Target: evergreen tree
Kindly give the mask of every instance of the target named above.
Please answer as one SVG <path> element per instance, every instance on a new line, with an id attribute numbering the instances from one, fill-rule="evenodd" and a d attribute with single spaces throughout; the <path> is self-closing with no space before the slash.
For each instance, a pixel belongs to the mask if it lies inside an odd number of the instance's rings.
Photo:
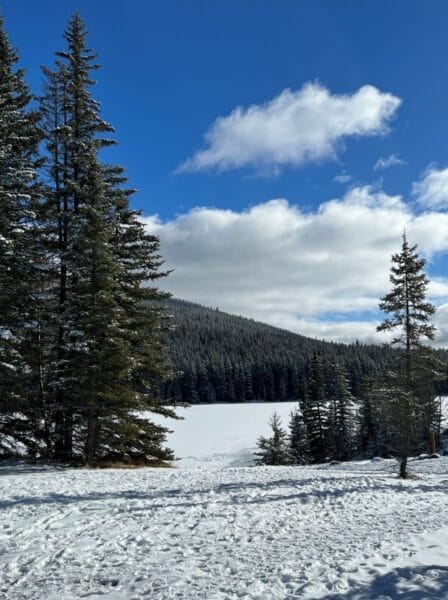
<path id="1" fill-rule="evenodd" d="M 173 455 L 163 447 L 166 430 L 137 415 L 143 411 L 154 411 L 169 416 L 176 416 L 162 401 L 159 392 L 161 383 L 170 373 L 164 355 L 161 337 L 166 321 L 162 304 L 167 297 L 155 285 L 156 280 L 166 274 L 160 271 L 159 240 L 146 232 L 139 213 L 130 208 L 129 199 L 133 191 L 125 188 L 126 178 L 122 168 L 103 164 L 100 159 L 100 150 L 114 143 L 104 135 L 113 132 L 112 127 L 101 118 L 98 104 L 91 94 L 92 72 L 98 68 L 95 55 L 87 46 L 85 26 L 77 13 L 70 21 L 66 31 L 67 51 L 59 52 L 54 73 L 46 69 L 47 82 L 42 102 L 43 123 L 48 153 L 48 186 L 46 214 L 57 270 L 53 283 L 58 309 L 54 339 L 55 365 L 49 387 L 52 391 L 53 435 L 53 457 L 58 460 L 79 460 L 90 463 L 102 460 L 134 460 L 149 461 L 170 459 Z"/>
<path id="2" fill-rule="evenodd" d="M 331 410 L 329 422 L 329 447 L 332 459 L 340 461 L 349 460 L 353 455 L 355 447 L 356 429 L 356 416 L 355 411 L 354 398 L 350 390 L 349 384 L 346 372 L 339 362 L 335 361 L 331 369 L 333 379 L 329 395 Z"/>
<path id="3" fill-rule="evenodd" d="M 387 454 L 386 432 L 387 424 L 381 419 L 381 406 L 383 395 L 375 378 L 371 377 L 365 380 L 362 386 L 360 398 L 359 432 L 358 435 L 358 449 L 361 454 L 368 458 L 372 458 L 376 456 L 383 456 Z"/>
<path id="4" fill-rule="evenodd" d="M 141 220 L 141 212 L 130 208 L 129 200 L 134 191 L 123 187 L 127 180 L 121 167 L 107 167 L 108 191 L 115 215 L 115 233 L 111 241 L 115 258 L 121 269 L 121 277 L 118 281 L 119 285 L 118 301 L 124 315 L 122 326 L 123 335 L 130 347 L 132 383 L 134 394 L 134 420 L 140 432 L 147 431 L 147 439 L 151 440 L 151 455 L 160 460 L 168 460 L 172 454 L 162 447 L 160 442 L 164 440 L 168 429 L 150 422 L 147 413 L 143 420 L 136 419 L 135 412 L 139 406 L 140 410 L 160 414 L 166 417 L 177 418 L 173 409 L 168 406 L 173 403 L 173 398 L 164 398 L 161 392 L 163 382 L 172 379 L 175 374 L 170 366 L 165 349 L 166 331 L 172 329 L 165 304 L 171 295 L 160 290 L 156 285 L 159 279 L 166 277 L 169 273 L 160 269 L 163 263 L 160 253 L 160 240 L 155 236 L 147 232 L 145 226 Z"/>
<path id="5" fill-rule="evenodd" d="M 278 413 L 274 412 L 269 423 L 272 430 L 272 435 L 267 438 L 261 436 L 258 440 L 257 445 L 260 451 L 255 453 L 258 457 L 257 464 L 262 465 L 285 465 L 290 463 L 290 456 L 286 431 L 282 427 L 281 420 Z"/>
<path id="6" fill-rule="evenodd" d="M 313 462 L 319 463 L 324 462 L 327 456 L 328 428 L 328 403 L 326 395 L 325 377 L 323 363 L 321 358 L 316 352 L 311 361 L 309 368 L 309 373 L 305 381 L 304 398 L 304 414 L 307 430 L 310 453 Z"/>
<path id="7" fill-rule="evenodd" d="M 301 465 L 308 464 L 310 461 L 310 455 L 307 430 L 303 415 L 300 409 L 298 408 L 291 412 L 289 426 L 289 433 L 290 455 L 292 464 Z"/>
<path id="8" fill-rule="evenodd" d="M 429 431 L 422 431 L 422 426 L 428 427 L 428 417 L 422 418 L 428 408 L 429 400 L 422 393 L 422 371 L 426 372 L 426 376 L 433 377 L 427 363 L 423 363 L 422 358 L 430 351 L 422 344 L 422 338 L 434 339 L 435 329 L 430 323 L 430 318 L 435 312 L 434 306 L 426 300 L 428 280 L 424 272 L 425 260 L 418 255 L 416 246 L 410 247 L 404 233 L 401 252 L 393 255 L 390 279 L 392 290 L 381 299 L 380 308 L 388 317 L 377 327 L 378 331 L 390 331 L 396 333 L 390 344 L 399 348 L 399 360 L 397 366 L 391 369 L 386 379 L 386 386 L 388 393 L 386 412 L 393 430 L 391 444 L 400 461 L 400 477 L 406 478 L 408 457 L 418 446 L 419 439 L 423 436 L 429 437 Z"/>
<path id="9" fill-rule="evenodd" d="M 54 392 L 53 409 L 55 425 L 54 458 L 61 460 L 71 460 L 73 448 L 73 420 L 75 407 L 78 401 L 77 394 L 69 395 L 66 383 L 71 378 L 68 351 L 68 343 L 70 336 L 66 314 L 70 307 L 72 278 L 76 276 L 76 265 L 71 263 L 75 257 L 72 250 L 73 239 L 76 234 L 76 222 L 82 201 L 88 198 L 87 190 L 92 164 L 101 148 L 111 145 L 112 141 L 104 138 L 104 134 L 112 132 L 113 128 L 100 117 L 98 104 L 92 97 L 90 89 L 94 83 L 91 73 L 99 67 L 95 62 L 96 55 L 86 46 L 87 33 L 79 15 L 75 14 L 70 20 L 64 36 L 67 43 L 67 50 L 59 53 L 54 72 L 44 69 L 47 81 L 41 106 L 48 157 L 48 201 L 47 210 L 48 224 L 53 220 L 53 227 L 58 269 L 55 291 L 58 304 L 56 352 L 56 364 L 49 385 Z"/>
<path id="10" fill-rule="evenodd" d="M 31 325 L 36 322 L 38 311 L 38 299 L 40 274 L 38 269 L 41 258 L 39 247 L 39 235 L 34 224 L 39 206 L 40 194 L 37 178 L 39 163 L 37 155 L 40 133 L 37 126 L 38 114 L 28 108 L 32 97 L 24 80 L 24 71 L 17 67 L 18 54 L 12 47 L 4 30 L 3 20 L 0 16 L 0 391 L 0 451 L 6 452 L 19 441 L 34 453 L 38 446 L 39 431 L 31 437 L 32 422 L 39 424 L 38 408 L 34 394 L 39 392 L 33 387 L 39 383 L 32 362 L 36 346 L 31 347 Z"/>

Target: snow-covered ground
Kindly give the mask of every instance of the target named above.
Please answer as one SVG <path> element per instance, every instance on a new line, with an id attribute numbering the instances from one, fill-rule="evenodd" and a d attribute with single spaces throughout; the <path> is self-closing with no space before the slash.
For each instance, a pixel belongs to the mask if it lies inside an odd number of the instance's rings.
<path id="1" fill-rule="evenodd" d="M 196 446 L 188 442 L 188 421 L 182 422 L 184 433 L 171 436 L 181 463 L 193 455 L 199 467 L 167 469 L 107 470 L 99 471 L 43 468 L 14 464 L 0 466 L 0 598 L 7 600 L 150 600 L 278 600 L 335 598 L 342 600 L 448 598 L 448 458 L 411 462 L 411 468 L 419 477 L 402 482 L 395 478 L 395 461 L 367 461 L 315 467 L 251 467 L 203 468 L 218 463 L 233 464 L 238 451 L 246 455 L 271 412 L 272 406 L 251 405 L 253 411 L 244 441 L 226 432 L 225 407 L 216 419 L 208 418 L 207 438 L 202 426 L 205 407 L 193 407 L 188 414 Z M 241 406 L 232 406 L 233 422 L 237 427 L 241 417 Z M 208 460 L 204 449 L 206 442 L 208 450 L 221 458 Z M 257 406 L 266 412 L 257 420 Z M 290 407 L 276 405 L 288 414 Z"/>

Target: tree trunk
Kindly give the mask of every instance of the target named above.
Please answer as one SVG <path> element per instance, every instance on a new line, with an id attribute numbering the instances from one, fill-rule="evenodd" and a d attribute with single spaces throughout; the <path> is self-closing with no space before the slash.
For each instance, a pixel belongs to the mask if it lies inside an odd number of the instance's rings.
<path id="1" fill-rule="evenodd" d="M 407 465 L 408 457 L 406 456 L 402 456 L 400 460 L 399 476 L 402 480 L 407 478 Z"/>
<path id="2" fill-rule="evenodd" d="M 88 418 L 87 429 L 86 454 L 86 464 L 91 466 L 94 462 L 96 457 L 96 453 L 98 437 L 98 419 L 96 415 L 91 414 Z"/>

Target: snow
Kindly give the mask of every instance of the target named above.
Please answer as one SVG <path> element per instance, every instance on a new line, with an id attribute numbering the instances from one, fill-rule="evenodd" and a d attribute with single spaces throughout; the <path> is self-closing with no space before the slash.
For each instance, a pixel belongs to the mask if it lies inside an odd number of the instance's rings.
<path id="1" fill-rule="evenodd" d="M 170 428 L 173 433 L 168 435 L 167 445 L 173 449 L 178 460 L 175 465 L 180 468 L 196 466 L 206 467 L 243 466 L 252 465 L 258 437 L 270 435 L 269 420 L 274 411 L 279 414 L 286 429 L 291 411 L 297 406 L 297 402 L 283 402 L 281 403 L 255 403 L 233 404 L 195 405 L 188 408 L 178 408 L 175 412 L 185 420 L 166 419 L 158 415 L 148 414 L 149 418 L 155 422 Z"/>
<path id="2" fill-rule="evenodd" d="M 448 396 L 444 397 L 441 397 L 441 411 L 442 417 L 441 421 L 442 429 L 444 429 L 448 428 Z"/>
<path id="3" fill-rule="evenodd" d="M 273 405 L 190 407 L 185 421 L 176 423 L 171 439 L 182 464 L 199 465 L 173 469 L 97 470 L 33 467 L 19 462 L 0 465 L 0 599 L 11 600 L 150 600 L 279 600 L 336 598 L 343 600 L 448 598 L 448 457 L 411 461 L 410 467 L 416 478 L 403 481 L 396 479 L 396 463 L 392 460 L 359 461 L 311 467 L 234 467 L 235 461 L 248 459 L 253 440 L 263 433 Z M 292 405 L 274 405 L 286 420 Z"/>

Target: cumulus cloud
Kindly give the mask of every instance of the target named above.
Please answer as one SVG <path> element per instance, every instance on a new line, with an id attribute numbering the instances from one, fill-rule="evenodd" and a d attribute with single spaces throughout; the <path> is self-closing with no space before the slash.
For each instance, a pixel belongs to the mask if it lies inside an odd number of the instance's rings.
<path id="1" fill-rule="evenodd" d="M 333 180 L 334 182 L 343 184 L 346 183 L 352 179 L 351 175 L 350 175 L 344 171 L 342 173 L 334 177 Z"/>
<path id="2" fill-rule="evenodd" d="M 432 168 L 428 168 L 420 181 L 413 183 L 413 193 L 421 205 L 427 208 L 434 209 L 441 209 L 448 208 L 448 168 L 442 169 Z"/>
<path id="3" fill-rule="evenodd" d="M 378 159 L 378 160 L 373 167 L 375 171 L 380 170 L 384 170 L 391 167 L 395 166 L 399 166 L 405 164 L 405 161 L 400 158 L 397 154 L 392 154 L 388 157 Z"/>
<path id="4" fill-rule="evenodd" d="M 227 116 L 218 117 L 204 135 L 204 148 L 180 165 L 178 171 L 198 171 L 212 169 L 223 171 L 244 167 L 251 167 L 258 171 L 272 170 L 277 171 L 286 166 L 298 167 L 305 163 L 326 159 L 335 159 L 346 138 L 352 136 L 385 135 L 388 131 L 388 124 L 400 105 L 402 100 L 392 94 L 383 92 L 370 85 L 365 85 L 352 94 L 334 95 L 319 83 L 308 83 L 295 92 L 287 88 L 278 96 L 266 103 L 252 105 L 247 108 L 237 107 Z"/>
<path id="5" fill-rule="evenodd" d="M 250 317 L 311 336 L 346 341 L 356 339 L 370 341 L 378 338 L 375 330 L 378 300 L 389 288 L 390 256 L 399 249 L 404 225 L 412 242 L 418 243 L 421 251 L 429 257 L 448 251 L 448 214 L 434 213 L 414 214 L 401 197 L 373 191 L 370 187 L 357 187 L 347 192 L 343 198 L 324 203 L 314 212 L 304 212 L 284 199 L 271 200 L 241 212 L 211 208 L 197 208 L 164 224 L 155 217 L 147 218 L 148 228 L 160 236 L 167 267 L 176 269 L 163 284 L 176 296 Z M 448 280 L 438 278 L 431 281 L 431 294 L 438 304 L 448 303 Z"/>

